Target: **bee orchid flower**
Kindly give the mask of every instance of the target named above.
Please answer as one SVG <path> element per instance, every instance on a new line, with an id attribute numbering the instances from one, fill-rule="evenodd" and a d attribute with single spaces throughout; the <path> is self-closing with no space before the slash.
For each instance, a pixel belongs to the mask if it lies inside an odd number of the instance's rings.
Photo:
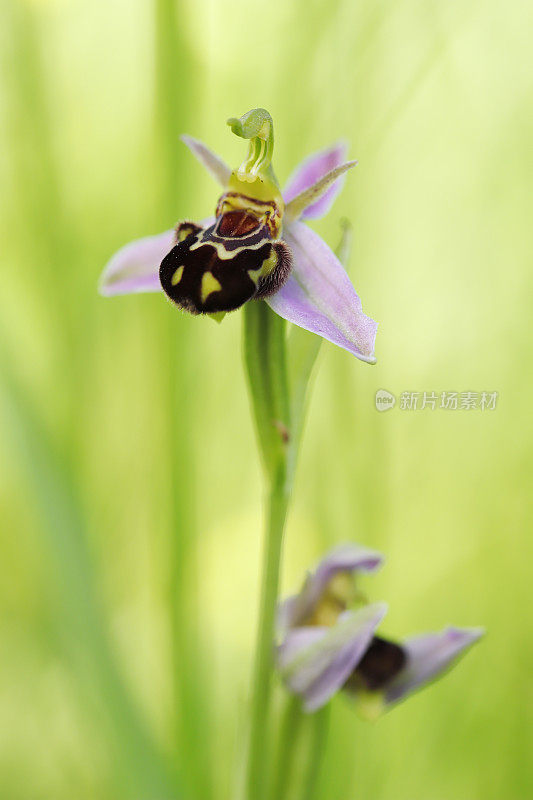
<path id="1" fill-rule="evenodd" d="M 216 205 L 215 216 L 198 223 L 182 221 L 172 230 L 132 242 L 117 252 L 105 268 L 100 285 L 101 293 L 108 296 L 134 292 L 163 291 L 174 304 L 191 314 L 207 314 L 219 320 L 229 311 L 235 310 L 250 300 L 264 300 L 280 317 L 321 336 L 369 363 L 375 363 L 374 346 L 377 324 L 363 313 L 361 302 L 340 262 L 325 242 L 305 224 L 305 220 L 317 219 L 327 213 L 341 188 L 344 174 L 357 162 L 346 160 L 346 145 L 339 143 L 306 159 L 294 172 L 282 194 L 272 167 L 273 137 L 272 119 L 264 109 L 254 109 L 239 119 L 227 120 L 233 132 L 249 141 L 248 155 L 239 168 L 232 170 L 204 144 L 188 135 L 181 139 L 224 190 Z"/>
<path id="2" fill-rule="evenodd" d="M 483 634 L 482 629 L 449 627 L 438 633 L 422 634 L 397 643 L 376 635 L 375 631 L 386 612 L 386 606 L 380 603 L 368 605 L 356 586 L 358 573 L 374 571 L 381 563 L 381 555 L 354 545 L 345 545 L 333 551 L 322 560 L 313 574 L 308 575 L 300 592 L 280 605 L 278 617 L 280 643 L 277 649 L 277 663 L 283 679 L 290 691 L 301 696 L 304 710 L 311 713 L 326 704 L 336 692 L 342 689 L 355 699 L 364 716 L 373 717 L 441 675 Z"/>

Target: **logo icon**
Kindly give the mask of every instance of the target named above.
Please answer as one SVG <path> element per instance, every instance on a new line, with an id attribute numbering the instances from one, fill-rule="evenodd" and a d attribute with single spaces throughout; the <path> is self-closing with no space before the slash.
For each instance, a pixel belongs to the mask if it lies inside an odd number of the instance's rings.
<path id="1" fill-rule="evenodd" d="M 387 411 L 393 408 L 396 403 L 396 399 L 395 395 L 383 389 L 379 389 L 376 393 L 375 398 L 375 405 L 377 410 L 381 412 Z"/>

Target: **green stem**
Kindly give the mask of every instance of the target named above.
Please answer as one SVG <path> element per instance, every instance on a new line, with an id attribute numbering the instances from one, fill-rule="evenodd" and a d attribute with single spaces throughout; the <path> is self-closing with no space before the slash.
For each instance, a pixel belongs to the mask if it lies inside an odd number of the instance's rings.
<path id="1" fill-rule="evenodd" d="M 290 440 L 290 405 L 286 368 L 285 324 L 262 302 L 248 303 L 244 310 L 244 355 L 259 445 L 263 461 L 267 486 L 267 516 L 264 545 L 259 622 L 253 675 L 250 730 L 246 779 L 246 796 L 251 800 L 260 800 L 265 795 L 268 740 L 276 611 L 283 536 L 290 497 L 292 477 L 288 467 L 288 444 Z"/>
<path id="2" fill-rule="evenodd" d="M 284 528 L 289 500 L 285 469 L 281 468 L 269 492 L 267 524 L 265 533 L 263 570 L 259 622 L 254 669 L 247 785 L 248 800 L 257 800 L 264 795 L 266 783 L 266 769 L 268 761 L 267 747 L 269 724 L 269 710 L 271 695 L 271 682 L 273 663 L 273 650 L 276 609 L 278 594 L 280 561 Z"/>
<path id="3" fill-rule="evenodd" d="M 247 800 L 261 800 L 266 790 L 265 774 L 268 757 L 269 712 L 275 631 L 275 615 L 278 596 L 279 576 L 284 528 L 303 427 L 310 380 L 322 339 L 300 329 L 293 330 L 289 339 L 290 383 L 287 372 L 287 344 L 284 321 L 274 314 L 264 302 L 249 302 L 244 309 L 244 356 L 254 419 L 268 487 L 268 517 L 265 538 L 259 625 L 253 679 L 251 722 L 246 779 Z M 283 730 L 280 745 L 281 764 L 278 769 L 275 787 L 281 792 L 284 772 L 289 773 L 294 749 L 287 740 L 287 752 L 284 751 Z M 344 263 L 349 257 L 351 232 L 349 224 L 345 222 L 338 251 Z M 317 770 L 321 759 L 320 749 L 312 753 L 311 770 Z M 294 710 L 294 721 L 299 716 Z"/>
<path id="4" fill-rule="evenodd" d="M 304 715 L 301 709 L 301 701 L 296 695 L 290 695 L 287 700 L 284 716 L 280 731 L 276 764 L 276 771 L 275 778 L 272 784 L 270 796 L 272 800 L 277 800 L 286 796 L 291 783 L 294 751 L 300 734 Z"/>
<path id="5" fill-rule="evenodd" d="M 308 761 L 308 768 L 302 784 L 301 800 L 313 800 L 319 795 L 319 784 L 320 772 L 323 760 L 324 748 L 326 742 L 329 726 L 329 719 L 330 705 L 329 703 L 313 715 L 311 719 L 312 727 Z"/>

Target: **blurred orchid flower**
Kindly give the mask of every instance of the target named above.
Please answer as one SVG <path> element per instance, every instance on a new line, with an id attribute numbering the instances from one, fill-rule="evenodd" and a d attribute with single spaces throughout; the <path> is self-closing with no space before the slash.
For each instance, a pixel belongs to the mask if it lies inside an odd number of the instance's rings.
<path id="1" fill-rule="evenodd" d="M 207 170 L 225 188 L 216 206 L 215 217 L 199 223 L 182 222 L 173 230 L 132 242 L 117 252 L 105 268 L 100 285 L 101 293 L 108 296 L 133 292 L 163 291 L 179 307 L 194 314 L 209 314 L 218 320 L 250 299 L 264 299 L 276 313 L 290 322 L 315 333 L 347 350 L 368 363 L 375 363 L 374 346 L 377 324 L 363 313 L 361 302 L 339 260 L 322 239 L 305 224 L 303 220 L 320 218 L 329 210 L 342 185 L 344 173 L 357 162 L 346 160 L 346 145 L 341 142 L 308 158 L 294 171 L 282 195 L 272 168 L 273 134 L 272 118 L 264 109 L 255 109 L 239 119 L 228 120 L 233 132 L 249 141 L 249 155 L 237 170 L 232 170 L 204 144 L 190 136 L 182 136 L 183 141 Z"/>
<path id="2" fill-rule="evenodd" d="M 400 644 L 376 636 L 374 632 L 386 613 L 386 605 L 381 603 L 367 605 L 357 588 L 357 574 L 374 571 L 383 561 L 379 554 L 354 545 L 345 545 L 332 551 L 321 561 L 313 574 L 307 576 L 301 591 L 281 604 L 278 615 L 278 631 L 281 641 L 277 649 L 277 664 L 288 689 L 302 697 L 304 709 L 310 713 L 325 705 L 338 690 L 343 689 L 355 698 L 362 713 L 368 717 L 373 717 L 419 688 L 437 678 L 461 656 L 484 633 L 480 628 L 464 629 L 450 627 L 439 633 L 430 633 L 411 638 Z"/>

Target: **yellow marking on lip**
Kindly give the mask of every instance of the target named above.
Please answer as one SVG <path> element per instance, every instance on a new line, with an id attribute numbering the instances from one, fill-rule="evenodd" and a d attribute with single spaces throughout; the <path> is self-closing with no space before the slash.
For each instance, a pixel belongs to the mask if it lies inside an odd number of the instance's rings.
<path id="1" fill-rule="evenodd" d="M 216 279 L 212 273 L 208 271 L 209 272 L 205 272 L 202 278 L 201 289 L 201 299 L 202 305 L 211 293 L 218 291 L 222 289 L 220 282 Z"/>
<path id="2" fill-rule="evenodd" d="M 184 268 L 183 264 L 182 266 L 178 267 L 174 273 L 171 280 L 171 285 L 175 286 L 180 282 L 183 274 Z"/>
<path id="3" fill-rule="evenodd" d="M 269 257 L 263 260 L 260 266 L 247 270 L 248 275 L 257 287 L 260 278 L 265 277 L 273 272 L 278 262 L 278 255 L 273 247 Z"/>
<path id="4" fill-rule="evenodd" d="M 199 240 L 189 247 L 191 252 L 205 245 L 209 245 L 215 248 L 217 255 L 220 260 L 231 260 L 240 252 L 244 250 L 256 250 L 264 246 L 268 241 L 268 239 L 262 239 L 255 244 L 249 246 L 245 245 L 230 251 L 225 249 L 224 243 L 210 240 L 203 241 L 201 237 Z"/>
<path id="5" fill-rule="evenodd" d="M 261 275 L 264 276 L 269 275 L 274 269 L 277 265 L 278 260 L 278 256 L 275 249 L 273 248 L 270 256 L 262 262 L 261 271 Z"/>
<path id="6" fill-rule="evenodd" d="M 183 226 L 179 229 L 178 234 L 178 241 L 182 241 L 186 239 L 192 232 L 193 234 L 194 228 L 191 226 Z"/>

